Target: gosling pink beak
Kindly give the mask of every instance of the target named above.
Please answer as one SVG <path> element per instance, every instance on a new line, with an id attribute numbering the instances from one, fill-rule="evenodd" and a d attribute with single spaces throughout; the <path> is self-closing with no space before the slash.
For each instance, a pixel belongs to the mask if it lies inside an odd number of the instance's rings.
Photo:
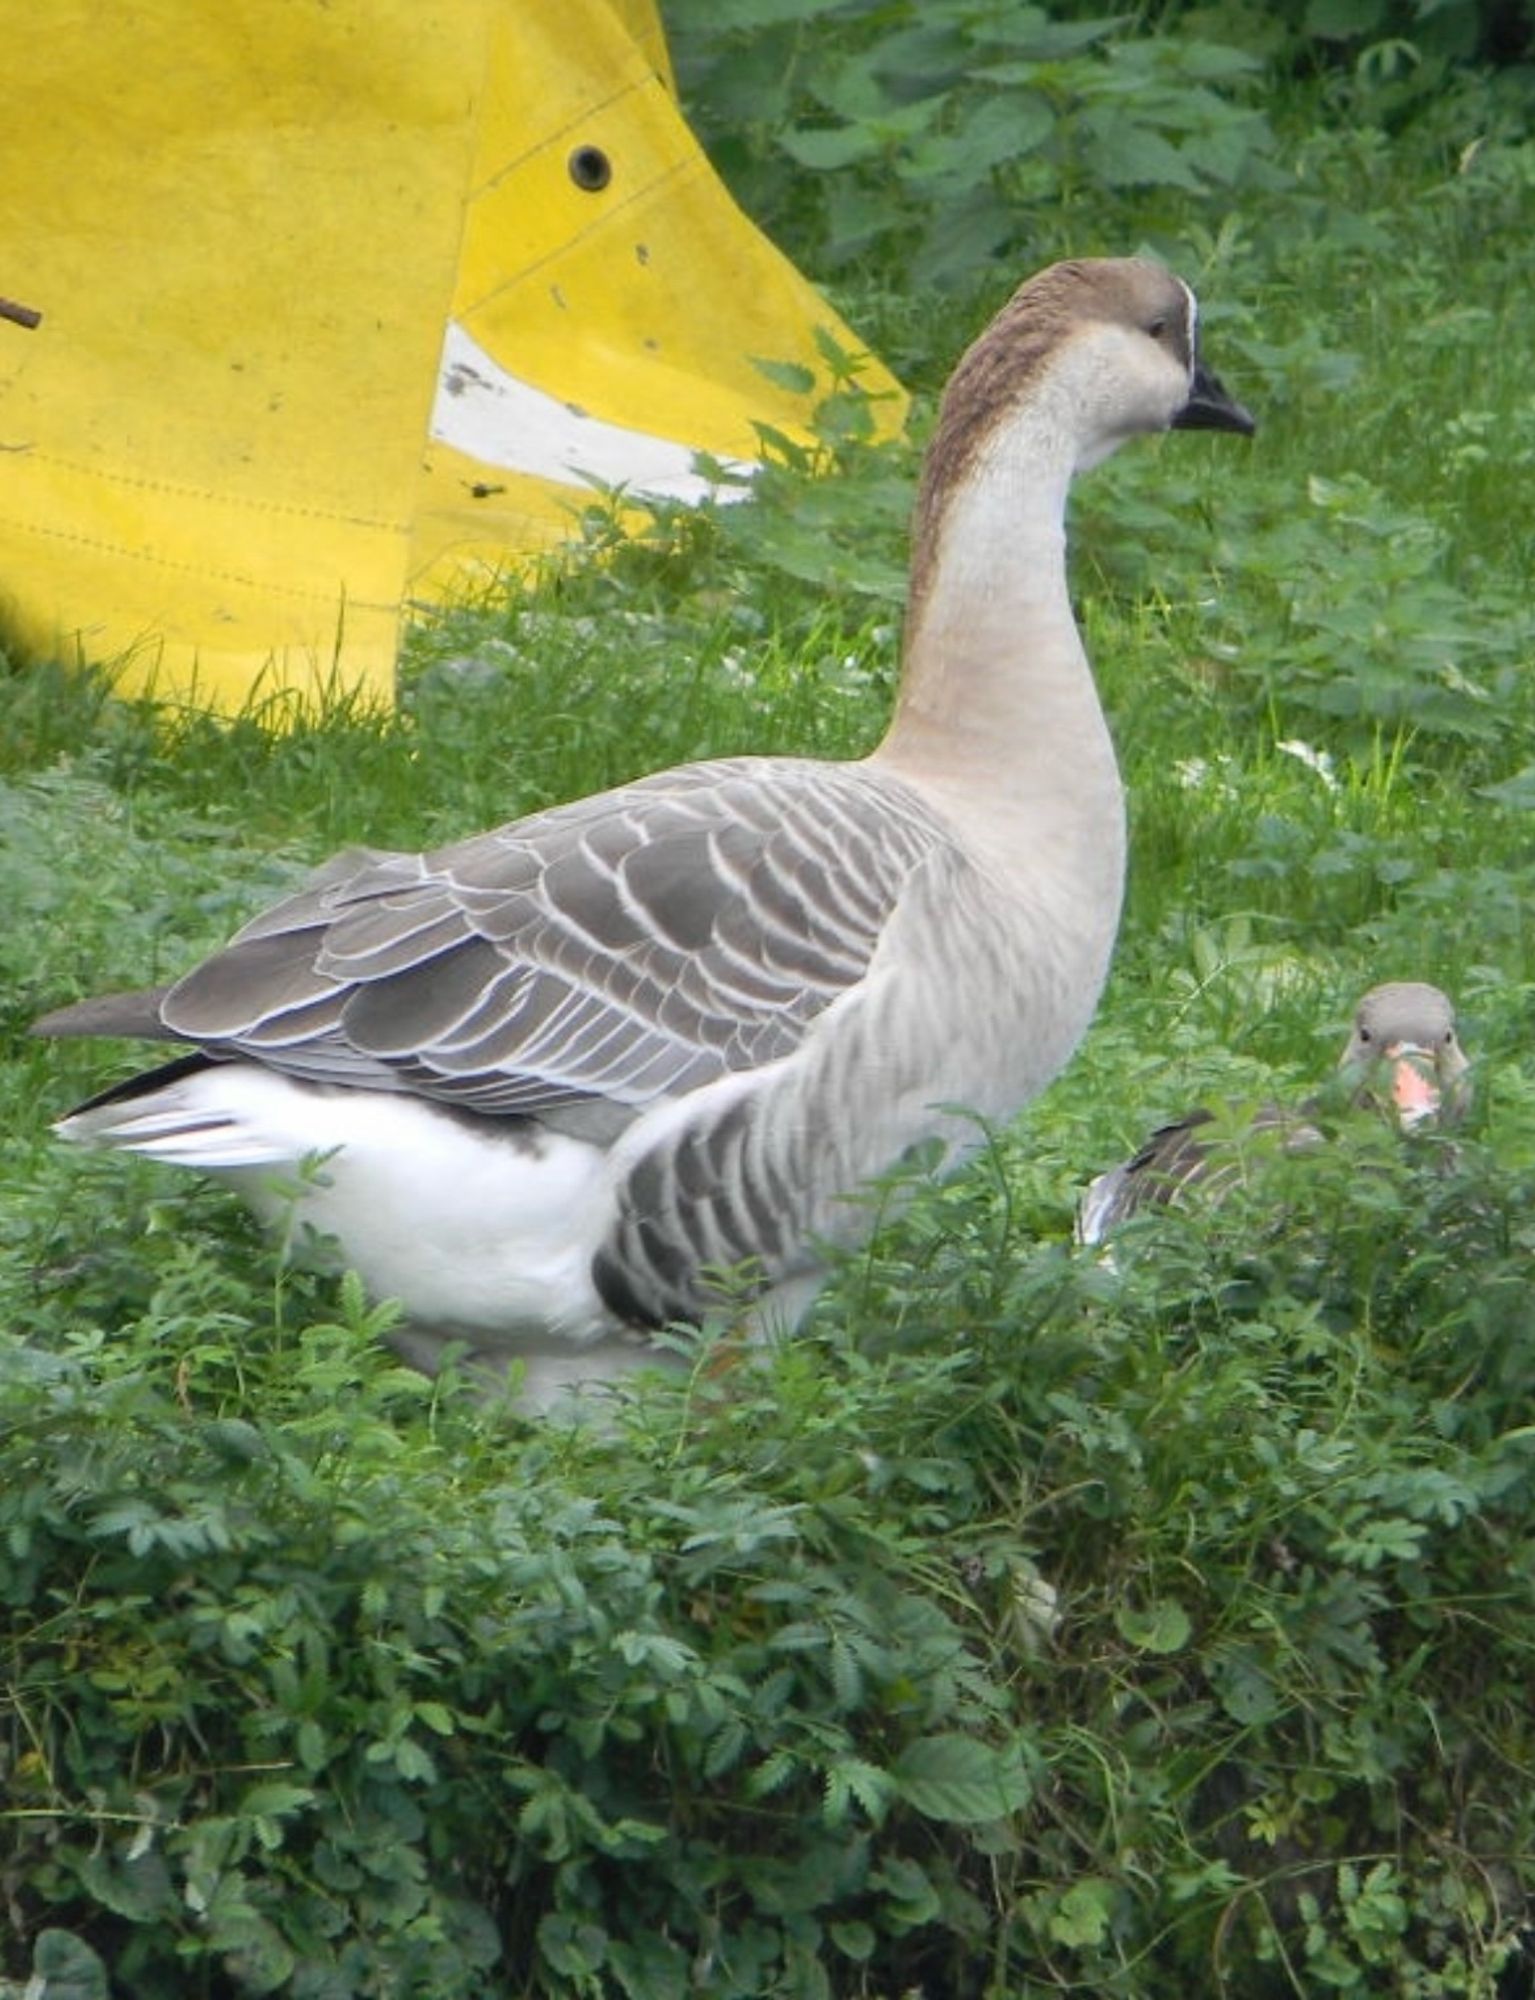
<path id="1" fill-rule="evenodd" d="M 1427 1052 L 1413 1045 L 1403 1043 L 1388 1049 L 1386 1055 L 1391 1067 L 1391 1094 L 1402 1124 L 1410 1129 L 1440 1110 L 1440 1093 L 1433 1074 L 1432 1061 Z"/>

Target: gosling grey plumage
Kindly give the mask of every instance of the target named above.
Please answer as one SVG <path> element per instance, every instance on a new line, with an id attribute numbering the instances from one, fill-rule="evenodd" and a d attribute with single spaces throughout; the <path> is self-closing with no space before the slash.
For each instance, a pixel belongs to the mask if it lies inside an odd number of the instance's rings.
<path id="1" fill-rule="evenodd" d="M 1409 1131 L 1427 1120 L 1449 1126 L 1465 1114 L 1470 1094 L 1468 1063 L 1458 1035 L 1453 1004 L 1439 988 L 1422 982 L 1389 982 L 1370 989 L 1359 1002 L 1338 1067 L 1355 1105 L 1388 1111 Z M 1157 1130 L 1132 1158 L 1094 1179 L 1078 1204 L 1076 1240 L 1095 1246 L 1139 1210 L 1181 1203 L 1192 1195 L 1211 1204 L 1244 1179 L 1247 1167 L 1238 1144 L 1214 1142 L 1208 1129 L 1216 1122 L 1211 1112 L 1201 1107 Z M 1293 1152 L 1322 1142 L 1314 1123 L 1315 1099 L 1298 1106 L 1261 1105 L 1247 1122 L 1246 1137 L 1272 1134 L 1280 1149 Z"/>
<path id="2" fill-rule="evenodd" d="M 1057 264 L 1023 285 L 962 359 L 946 392 L 919 488 L 901 690 L 889 733 L 868 758 L 846 764 L 745 756 L 671 770 L 426 854 L 345 854 L 173 985 L 68 1007 L 37 1024 L 41 1033 L 127 1034 L 191 1042 L 196 1053 L 107 1091 L 60 1122 L 62 1135 L 222 1173 L 268 1218 L 293 1205 L 293 1167 L 314 1152 L 330 1156 L 297 1196 L 295 1214 L 410 1317 L 403 1351 L 428 1368 L 454 1338 L 488 1361 L 523 1359 L 528 1400 L 546 1405 L 572 1383 L 611 1377 L 652 1352 L 635 1331 L 702 1317 L 719 1301 L 717 1270 L 746 1267 L 755 1330 L 790 1328 L 822 1280 L 824 1245 L 857 1241 L 868 1225 L 860 1187 L 933 1139 L 956 1161 L 975 1144 L 975 1117 L 1008 1118 L 1059 1072 L 1093 1016 L 1117 926 L 1123 870 L 1123 810 L 1117 766 L 1067 593 L 1063 523 L 1070 480 L 1136 433 L 1198 426 L 1250 432 L 1253 421 L 1200 365 L 1194 295 L 1177 277 L 1142 259 Z"/>

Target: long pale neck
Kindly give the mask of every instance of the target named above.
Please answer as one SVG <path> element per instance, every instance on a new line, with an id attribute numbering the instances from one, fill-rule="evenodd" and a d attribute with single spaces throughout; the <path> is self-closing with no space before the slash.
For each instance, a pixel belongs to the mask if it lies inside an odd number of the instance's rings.
<path id="1" fill-rule="evenodd" d="M 911 780 L 980 838 L 994 828 L 999 840 L 1065 843 L 1089 893 L 1117 901 L 1123 844 L 1123 810 L 1117 766 L 1067 591 L 1064 515 L 1073 466 L 1072 448 L 1049 397 L 1014 412 L 958 470 L 949 491 L 928 492 L 919 513 L 903 678 L 895 717 L 873 761 Z"/>
<path id="2" fill-rule="evenodd" d="M 879 755 L 893 763 L 937 757 L 945 767 L 956 757 L 989 752 L 992 761 L 1039 731 L 1041 701 L 1053 710 L 1063 696 L 1072 711 L 1084 686 L 1096 707 L 1067 587 L 1064 516 L 1072 469 L 1068 446 L 1047 411 L 1024 412 L 971 459 L 950 491 L 924 496 L 912 561 L 912 584 L 902 682 L 893 721 Z"/>

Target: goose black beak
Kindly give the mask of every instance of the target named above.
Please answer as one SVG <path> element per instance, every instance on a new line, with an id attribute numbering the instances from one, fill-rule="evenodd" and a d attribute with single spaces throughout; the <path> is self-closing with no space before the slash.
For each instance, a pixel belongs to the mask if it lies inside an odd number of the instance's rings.
<path id="1" fill-rule="evenodd" d="M 1172 428 L 1200 428 L 1230 431 L 1251 436 L 1256 431 L 1256 422 L 1250 413 L 1227 392 L 1217 376 L 1196 360 L 1189 400 L 1172 421 Z"/>

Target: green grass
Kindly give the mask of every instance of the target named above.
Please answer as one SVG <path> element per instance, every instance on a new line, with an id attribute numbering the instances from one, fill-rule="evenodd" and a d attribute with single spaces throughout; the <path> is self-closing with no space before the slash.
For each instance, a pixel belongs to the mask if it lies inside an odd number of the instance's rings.
<path id="1" fill-rule="evenodd" d="M 874 740 L 890 701 L 910 453 L 842 452 L 836 479 L 775 473 L 760 504 L 711 521 L 679 514 L 628 546 L 594 515 L 591 558 L 415 629 L 397 719 L 340 714 L 280 737 L 115 703 L 88 677 L 18 662 L 0 683 L 0 1326 L 0 1992 L 153 1995 L 992 1996 L 1514 1995 L 1535 1859 L 1535 1455 L 1531 1449 L 1535 1155 L 1528 815 L 1535 800 L 1529 492 L 1535 420 L 1524 315 L 1535 151 L 1495 85 L 1469 77 L 1387 131 L 1333 79 L 1284 87 L 1274 182 L 1243 197 L 1074 194 L 1067 228 L 1037 220 L 1038 256 L 1153 247 L 1200 289 L 1210 359 L 1262 421 L 1253 446 L 1180 436 L 1126 452 L 1078 493 L 1075 583 L 1133 801 L 1132 893 L 1105 1006 L 1068 1075 L 953 1184 L 927 1188 L 839 1277 L 803 1339 L 721 1404 L 703 1384 L 642 1392 L 610 1439 L 545 1431 L 392 1367 L 364 1300 L 289 1271 L 222 1191 L 145 1165 L 55 1148 L 47 1120 L 133 1064 L 129 1051 L 29 1041 L 30 1018 L 79 994 L 170 974 L 340 844 L 428 844 L 671 761 L 750 748 L 848 755 Z M 1347 1133 L 1324 1159 L 1279 1164 L 1262 1206 L 1138 1228 L 1113 1270 L 1070 1250 L 1074 1193 L 1158 1119 L 1210 1095 L 1241 1103 L 1321 1075 L 1362 985 L 1412 974 L 1454 992 L 1478 1063 L 1478 1112 L 1456 1148 Z M 1018 271 L 989 272 L 964 295 L 904 295 L 898 268 L 849 271 L 853 316 L 928 392 Z"/>

